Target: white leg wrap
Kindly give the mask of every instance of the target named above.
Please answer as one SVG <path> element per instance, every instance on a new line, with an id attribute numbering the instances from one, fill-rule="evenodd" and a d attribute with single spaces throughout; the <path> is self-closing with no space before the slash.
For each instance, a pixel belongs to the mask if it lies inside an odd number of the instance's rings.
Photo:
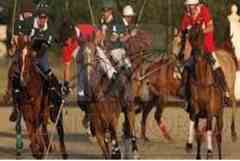
<path id="1" fill-rule="evenodd" d="M 212 131 L 207 131 L 207 146 L 208 150 L 211 150 L 211 152 L 213 148 L 212 143 Z"/>
<path id="2" fill-rule="evenodd" d="M 109 60 L 106 56 L 104 50 L 99 47 L 97 47 L 97 55 L 99 58 L 101 68 L 104 70 L 104 73 L 105 71 L 109 79 L 111 79 L 114 73 L 116 73 L 116 72 L 115 68 L 114 68 Z"/>
<path id="3" fill-rule="evenodd" d="M 189 134 L 188 143 L 192 144 L 194 140 L 195 131 L 194 128 L 194 124 L 196 124 L 192 121 L 190 121 L 189 126 Z"/>

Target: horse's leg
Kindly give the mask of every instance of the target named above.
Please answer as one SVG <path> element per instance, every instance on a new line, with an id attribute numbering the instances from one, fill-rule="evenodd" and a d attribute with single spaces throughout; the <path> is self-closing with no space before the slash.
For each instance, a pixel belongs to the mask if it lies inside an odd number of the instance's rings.
<path id="1" fill-rule="evenodd" d="M 236 98 L 234 93 L 231 94 L 232 106 L 233 104 L 232 109 L 232 118 L 231 127 L 231 131 L 232 141 L 235 142 L 237 141 L 237 134 L 235 124 L 235 120 L 236 106 Z"/>
<path id="2" fill-rule="evenodd" d="M 197 152 L 196 159 L 201 159 L 201 134 L 199 130 L 199 119 L 200 118 L 196 117 L 195 122 L 195 128 L 197 143 Z"/>
<path id="3" fill-rule="evenodd" d="M 37 127 L 38 112 L 34 111 L 33 110 L 32 106 L 26 105 L 27 106 L 22 106 L 21 109 L 25 123 L 27 129 L 30 142 L 30 147 L 33 157 L 37 159 L 42 159 L 44 155 L 44 145 L 41 138 L 42 138 L 41 133 L 39 130 L 38 125 Z"/>
<path id="4" fill-rule="evenodd" d="M 216 120 L 217 128 L 217 133 L 216 137 L 217 139 L 217 143 L 218 149 L 219 159 L 222 159 L 222 133 L 223 123 L 223 119 L 222 114 L 218 116 L 217 116 Z"/>
<path id="5" fill-rule="evenodd" d="M 21 111 L 18 111 L 17 113 L 16 128 L 16 150 L 17 156 L 20 156 L 23 148 L 22 132 L 21 122 L 22 118 L 22 116 Z"/>
<path id="6" fill-rule="evenodd" d="M 213 139 L 212 134 L 212 116 L 208 116 L 207 119 L 207 159 L 212 158 L 213 152 L 212 137 Z"/>
<path id="7" fill-rule="evenodd" d="M 30 147 L 32 154 L 33 157 L 37 159 L 42 159 L 44 155 L 43 153 L 44 151 L 44 145 L 40 144 L 42 143 L 41 140 L 41 136 L 40 136 L 37 128 L 33 125 L 31 121 L 27 120 L 28 121 L 25 121 L 26 126 L 28 130 L 28 133 L 30 141 Z"/>
<path id="8" fill-rule="evenodd" d="M 141 126 L 141 138 L 145 140 L 143 141 L 149 141 L 149 140 L 146 135 L 146 125 L 147 119 L 149 115 L 149 114 L 153 108 L 154 107 L 150 104 L 144 105 L 146 104 L 142 105 L 145 106 L 141 109 L 143 109 L 142 115 Z"/>
<path id="9" fill-rule="evenodd" d="M 60 118 L 58 121 L 57 126 L 57 130 L 59 138 L 61 153 L 62 153 L 62 157 L 63 159 L 67 159 L 68 157 L 68 153 L 67 155 L 64 139 L 64 132 L 63 123 L 63 119 L 62 112 Z"/>
<path id="10" fill-rule="evenodd" d="M 110 154 L 108 146 L 108 144 L 106 144 L 105 140 L 105 136 L 104 132 L 103 132 L 100 130 L 99 129 L 95 129 L 95 135 L 98 143 L 103 153 L 104 158 L 107 159 L 109 158 Z"/>
<path id="11" fill-rule="evenodd" d="M 127 118 L 129 127 L 130 135 L 132 146 L 133 158 L 136 159 L 138 158 L 138 151 L 137 140 L 136 136 L 135 121 L 135 111 L 130 109 L 129 107 L 127 113 Z M 133 105 L 130 107 L 134 107 Z"/>
<path id="12" fill-rule="evenodd" d="M 187 153 L 188 152 L 191 152 L 193 147 L 192 145 L 194 140 L 195 131 L 194 128 L 194 123 L 195 125 L 193 115 L 192 113 L 188 114 L 190 115 L 189 130 L 188 138 L 185 149 Z"/>
<path id="13" fill-rule="evenodd" d="M 156 111 L 154 117 L 160 129 L 160 130 L 164 137 L 165 138 L 170 141 L 171 141 L 173 140 L 169 133 L 169 130 L 168 132 L 167 127 L 162 118 L 163 107 L 161 105 L 160 107 L 160 102 L 159 102 L 156 108 Z"/>
<path id="14" fill-rule="evenodd" d="M 114 118 L 114 120 L 115 121 L 111 122 L 111 128 L 110 130 L 111 134 L 112 148 L 111 159 L 121 159 L 121 153 L 120 148 L 118 142 L 116 131 L 118 124 L 118 118 Z"/>

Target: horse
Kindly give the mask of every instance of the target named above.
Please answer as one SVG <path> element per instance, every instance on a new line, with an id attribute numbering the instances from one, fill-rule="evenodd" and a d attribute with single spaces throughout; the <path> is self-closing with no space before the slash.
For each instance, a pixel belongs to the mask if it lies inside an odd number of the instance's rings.
<path id="1" fill-rule="evenodd" d="M 91 132 L 93 136 L 96 136 L 97 141 L 102 151 L 103 155 L 105 159 L 121 159 L 121 152 L 119 146 L 119 142 L 117 136 L 117 130 L 119 118 L 121 111 L 121 105 L 119 100 L 117 96 L 111 93 L 111 92 L 108 88 L 108 83 L 109 81 L 106 76 L 102 75 L 99 72 L 96 77 L 96 71 L 92 71 L 92 75 L 93 73 L 95 74 L 91 78 L 95 80 L 91 81 L 91 84 L 92 92 L 94 88 L 94 94 L 93 92 L 91 101 L 92 100 L 88 108 L 90 108 L 88 110 L 90 117 L 90 122 Z"/>
<path id="2" fill-rule="evenodd" d="M 190 110 L 190 114 L 193 119 L 195 123 L 194 128 L 196 133 L 197 147 L 197 152 L 196 159 L 201 159 L 201 152 L 202 136 L 201 131 L 199 128 L 199 118 L 207 118 L 206 132 L 207 130 L 207 142 L 208 146 L 207 150 L 207 159 L 211 158 L 213 151 L 212 142 L 213 134 L 212 129 L 213 119 L 216 118 L 216 128 L 215 128 L 219 159 L 222 159 L 222 136 L 223 122 L 224 92 L 221 88 L 221 85 L 216 82 L 214 77 L 213 70 L 204 52 L 203 47 L 203 32 L 200 26 L 192 28 L 189 32 L 188 38 L 190 43 L 192 47 L 192 54 L 194 63 L 193 67 L 193 71 L 194 72 L 190 73 L 189 80 L 190 98 L 191 109 Z"/>
<path id="3" fill-rule="evenodd" d="M 117 125 L 116 127 L 119 116 L 119 111 L 124 113 L 125 120 L 124 127 L 124 132 L 128 139 L 130 139 L 132 146 L 132 152 L 134 153 L 134 157 L 137 156 L 138 147 L 137 146 L 135 134 L 135 115 L 134 104 L 133 100 L 131 100 L 124 102 L 122 98 L 130 99 L 130 94 L 128 86 L 124 86 L 119 87 L 120 91 L 118 91 L 113 95 L 109 95 L 108 92 L 101 94 L 103 98 L 99 100 L 98 94 L 104 91 L 105 86 L 110 83 L 106 76 L 102 76 L 97 73 L 104 73 L 100 68 L 98 63 L 100 58 L 97 56 L 96 51 L 98 46 L 102 40 L 101 32 L 97 31 L 94 39 L 86 42 L 81 42 L 84 44 L 80 44 L 84 56 L 84 60 L 81 61 L 87 69 L 88 76 L 89 80 L 89 90 L 90 100 L 88 104 L 87 111 L 90 118 L 90 129 L 96 129 L 91 131 L 97 138 L 99 144 L 103 152 L 105 158 L 109 158 L 111 153 L 107 145 L 104 141 L 105 134 L 109 131 L 113 139 L 114 146 L 112 147 L 119 145 L 114 143 L 117 142 L 116 133 Z M 120 72 L 118 81 L 119 85 L 124 84 L 126 80 L 126 76 L 121 72 Z M 119 158 L 120 150 L 117 155 L 110 156 L 113 158 Z M 112 89 L 108 89 L 110 93 Z"/>
<path id="4" fill-rule="evenodd" d="M 215 52 L 224 74 L 228 88 L 230 95 L 230 100 L 232 107 L 231 128 L 231 134 L 232 140 L 234 143 L 237 139 L 237 134 L 235 128 L 235 122 L 236 104 L 236 100 L 234 92 L 235 90 L 235 84 L 237 67 L 238 67 L 237 63 L 236 58 L 234 55 L 233 50 L 231 50 L 231 44 L 227 43 L 227 46 L 225 42 L 224 44 L 219 47 L 217 47 Z M 173 44 L 173 52 L 176 57 L 182 60 L 179 61 L 181 62 L 187 60 L 190 56 L 189 54 L 191 53 L 192 47 L 186 44 L 188 38 L 188 34 L 186 33 L 181 34 L 183 35 L 176 34 L 174 38 Z M 190 120 L 189 132 L 189 136 L 188 140 L 186 144 L 186 151 L 189 151 L 188 152 L 192 150 L 192 140 L 193 142 L 192 136 L 194 131 L 193 128 L 193 121 L 190 114 Z M 190 50 L 187 52 L 185 51 Z"/>
<path id="5" fill-rule="evenodd" d="M 141 129 L 141 138 L 146 141 L 150 141 L 146 135 L 146 122 L 149 114 L 155 106 L 156 110 L 154 116 L 154 117 L 160 129 L 160 131 L 167 140 L 171 141 L 172 139 L 168 131 L 167 126 L 162 118 L 162 113 L 165 106 L 167 102 L 169 102 L 166 98 L 169 96 L 173 96 L 178 97 L 178 91 L 180 87 L 180 79 L 181 79 L 175 59 L 166 58 L 162 57 L 152 57 L 155 55 L 147 50 L 142 50 L 146 48 L 146 44 L 150 44 L 143 41 L 142 43 L 138 38 L 132 37 L 127 45 L 127 51 L 130 56 L 133 67 L 133 74 L 132 78 L 133 92 L 135 103 L 138 107 L 136 113 L 142 112 Z"/>
<path id="6" fill-rule="evenodd" d="M 28 134 L 30 141 L 30 147 L 33 157 L 39 159 L 43 159 L 45 150 L 49 147 L 49 140 L 47 127 L 48 123 L 49 115 L 50 115 L 53 122 L 55 121 L 54 113 L 58 112 L 59 108 L 54 108 L 54 110 L 50 110 L 49 106 L 51 97 L 56 98 L 60 91 L 61 86 L 57 79 L 53 77 L 49 81 L 49 86 L 46 86 L 45 79 L 34 62 L 34 52 L 31 48 L 29 39 L 26 42 L 26 36 L 20 35 L 18 38 L 18 42 L 17 50 L 19 50 L 19 58 L 18 62 L 20 70 L 20 80 L 21 92 L 18 109 L 22 115 L 25 122 Z M 57 129 L 59 137 L 60 143 L 60 147 L 62 154 L 62 156 L 65 160 L 68 156 L 65 146 L 64 139 L 64 134 L 62 120 L 61 118 L 57 125 Z M 53 87 L 51 83 L 55 84 Z M 51 146 L 49 150 L 52 150 Z"/>

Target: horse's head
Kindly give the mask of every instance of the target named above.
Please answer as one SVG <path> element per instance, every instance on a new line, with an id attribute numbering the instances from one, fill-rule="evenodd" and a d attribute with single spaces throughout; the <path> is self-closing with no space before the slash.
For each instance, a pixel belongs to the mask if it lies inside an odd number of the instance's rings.
<path id="1" fill-rule="evenodd" d="M 193 26 L 191 29 L 181 32 L 175 31 L 175 35 L 172 43 L 173 48 L 172 49 L 172 53 L 182 62 L 187 60 L 190 58 L 193 49 L 202 49 L 203 47 L 203 37 L 204 37 L 202 29 L 200 25 L 195 25 L 197 26 Z"/>
<path id="2" fill-rule="evenodd" d="M 27 79 L 28 81 L 30 77 L 29 73 L 30 74 L 29 70 L 31 69 L 32 57 L 33 56 L 29 53 L 31 52 L 30 46 L 30 42 L 28 37 L 23 35 L 19 35 L 17 39 L 17 43 L 16 48 L 19 55 L 18 60 L 20 72 L 20 77 L 23 82 L 27 82 Z"/>
<path id="3" fill-rule="evenodd" d="M 183 32 L 180 32 L 176 29 L 174 33 L 174 35 L 172 45 L 172 52 L 180 62 L 184 62 L 186 60 L 190 57 L 190 52 L 191 48 L 189 44 L 188 37 L 188 32 L 187 30 Z"/>

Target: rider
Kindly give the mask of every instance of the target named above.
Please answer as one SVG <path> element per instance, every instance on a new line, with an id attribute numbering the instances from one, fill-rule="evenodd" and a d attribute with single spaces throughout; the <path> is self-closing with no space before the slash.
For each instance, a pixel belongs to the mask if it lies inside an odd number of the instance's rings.
<path id="1" fill-rule="evenodd" d="M 114 63 L 116 63 L 118 69 L 123 70 L 127 73 L 129 74 L 131 70 L 131 64 L 129 60 L 126 55 L 126 51 L 124 47 L 124 43 L 120 40 L 124 37 L 125 30 L 125 26 L 120 15 L 115 14 L 114 10 L 114 2 L 111 0 L 106 0 L 104 1 L 103 2 L 103 14 L 100 22 L 101 26 L 101 30 L 104 36 L 104 40 L 103 47 L 97 47 L 97 54 L 101 59 L 102 60 L 100 63 L 101 66 L 107 74 L 108 78 L 111 80 L 112 90 L 116 89 L 117 81 L 117 69 L 114 68 L 109 60 L 106 55 L 108 52 L 113 59 Z"/>
<path id="2" fill-rule="evenodd" d="M 136 15 L 136 13 L 134 11 L 133 7 L 130 5 L 126 5 L 123 9 L 123 16 L 122 20 L 124 24 L 125 28 L 125 35 L 122 39 L 121 41 L 126 42 L 131 36 L 135 36 L 137 33 L 135 19 L 134 19 Z"/>
<path id="3" fill-rule="evenodd" d="M 87 128 L 89 124 L 88 123 L 89 118 L 88 114 L 89 96 L 88 85 L 89 87 L 88 81 L 88 77 L 87 73 L 89 70 L 86 65 L 86 61 L 88 61 L 89 54 L 84 51 L 86 50 L 85 46 L 87 42 L 92 41 L 95 37 L 96 33 L 96 29 L 94 26 L 87 24 L 79 24 L 75 25 L 70 22 L 68 18 L 66 18 L 64 23 L 63 26 L 67 34 L 68 35 L 62 35 L 63 46 L 62 48 L 64 67 L 64 84 L 65 88 L 64 89 L 66 93 L 67 94 L 68 94 L 70 90 L 69 86 L 70 76 L 70 67 L 72 63 L 73 58 L 77 59 L 76 60 L 77 66 L 76 72 L 77 70 L 77 83 L 77 101 L 80 108 L 84 111 L 85 111 L 85 116 L 83 120 L 83 125 Z"/>
<path id="4" fill-rule="evenodd" d="M 47 51 L 53 41 L 53 37 L 49 29 L 48 16 L 48 6 L 46 2 L 42 1 L 38 5 L 36 11 L 36 16 L 32 17 L 30 16 L 27 18 L 23 18 L 22 14 L 20 14 L 19 20 L 16 22 L 15 27 L 15 34 L 13 38 L 15 41 L 18 34 L 22 34 L 26 35 L 31 42 L 31 45 L 32 49 L 36 51 L 36 65 L 40 68 L 42 75 L 46 78 L 44 79 L 48 82 L 49 78 L 54 75 L 53 74 L 49 67 L 48 60 L 48 56 Z M 16 118 L 16 109 L 14 106 L 14 109 L 10 116 L 10 120 L 15 122 Z M 18 55 L 16 50 L 16 52 L 16 58 Z M 31 14 L 26 14 L 29 15 Z"/>
<path id="5" fill-rule="evenodd" d="M 230 96 L 227 89 L 227 85 L 225 79 L 224 74 L 221 68 L 215 51 L 214 30 L 214 26 L 213 19 L 211 13 L 209 9 L 206 5 L 199 3 L 199 0 L 185 0 L 186 10 L 186 11 L 181 23 L 181 29 L 180 29 L 182 33 L 190 29 L 195 25 L 201 25 L 204 33 L 204 52 L 207 54 L 214 71 L 215 79 L 218 79 L 218 81 L 225 93 L 226 98 Z M 182 84 L 184 88 L 182 92 L 184 96 L 188 101 L 189 98 L 189 94 L 186 89 L 185 90 L 187 84 L 188 78 L 188 70 L 191 70 L 192 63 L 190 58 L 185 65 L 185 68 L 183 74 L 183 79 Z M 191 48 L 189 43 L 187 40 L 185 48 L 185 51 L 191 52 Z"/>
<path id="6" fill-rule="evenodd" d="M 37 52 L 37 56 L 36 62 L 38 66 L 45 76 L 46 80 L 52 75 L 51 69 L 50 69 L 48 61 L 48 48 L 52 45 L 53 41 L 54 41 L 53 36 L 49 27 L 50 25 L 48 17 L 48 5 L 45 1 L 41 1 L 41 3 L 37 5 L 36 14 L 36 16 L 33 21 L 32 28 L 30 35 L 30 36 L 32 43 L 32 48 Z"/>

